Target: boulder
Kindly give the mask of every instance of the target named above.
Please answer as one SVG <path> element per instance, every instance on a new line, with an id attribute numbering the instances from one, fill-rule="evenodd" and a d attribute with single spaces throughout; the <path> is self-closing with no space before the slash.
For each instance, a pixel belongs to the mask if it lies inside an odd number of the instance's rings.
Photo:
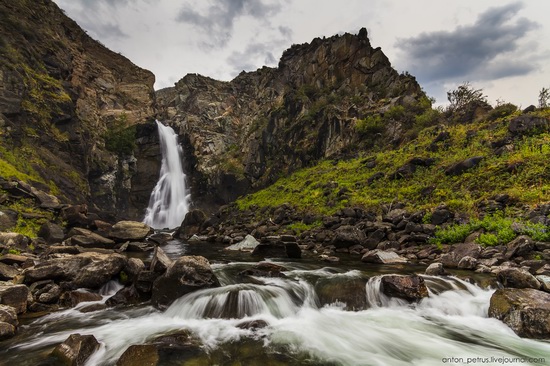
<path id="1" fill-rule="evenodd" d="M 76 245 L 81 246 L 85 248 L 98 248 L 115 249 L 115 241 L 98 234 L 86 229 L 80 228 L 73 228 L 68 232 L 69 241 L 71 245 Z"/>
<path id="2" fill-rule="evenodd" d="M 493 317 L 502 321 L 521 337 L 544 339 L 550 338 L 550 294 L 545 292 L 533 289 L 514 289 L 506 288 L 497 290 L 491 297 L 488 313 L 489 317 Z"/>
<path id="3" fill-rule="evenodd" d="M 103 298 L 100 294 L 86 291 L 80 289 L 63 293 L 60 299 L 60 304 L 65 307 L 74 307 L 80 303 L 85 302 L 99 301 Z"/>
<path id="4" fill-rule="evenodd" d="M 58 198 L 52 195 L 46 193 L 33 187 L 31 187 L 31 192 L 34 197 L 39 205 L 40 208 L 49 209 L 59 209 L 61 206 L 60 202 Z"/>
<path id="5" fill-rule="evenodd" d="M 65 221 L 68 227 L 78 226 L 79 227 L 86 227 L 88 224 L 87 214 L 88 212 L 88 208 L 86 204 L 80 205 L 70 205 L 65 207 L 61 209 L 60 215 L 61 219 Z"/>
<path id="6" fill-rule="evenodd" d="M 249 269 L 242 271 L 237 274 L 240 276 L 248 276 L 269 277 L 286 277 L 283 272 L 288 270 L 284 267 L 271 262 L 261 262 Z"/>
<path id="7" fill-rule="evenodd" d="M 141 259 L 137 258 L 128 258 L 128 259 L 123 269 L 124 273 L 128 276 L 128 280 L 133 283 L 137 278 L 140 272 L 144 270 L 145 269 L 145 265 Z"/>
<path id="8" fill-rule="evenodd" d="M 386 275 L 381 278 L 381 283 L 380 288 L 381 292 L 388 296 L 400 298 L 412 302 L 420 300 L 423 298 L 428 296 L 428 291 L 423 278 L 417 275 Z"/>
<path id="9" fill-rule="evenodd" d="M 513 135 L 529 135 L 541 133 L 550 130 L 550 121 L 546 118 L 542 117 L 538 117 L 531 115 L 523 115 L 515 118 L 510 121 L 508 128 L 509 132 Z"/>
<path id="10" fill-rule="evenodd" d="M 315 290 L 321 306 L 333 304 L 338 302 L 346 304 L 345 309 L 349 311 L 359 311 L 367 308 L 367 300 L 366 287 L 367 279 L 363 278 L 353 278 L 338 276 L 333 277 L 321 278 L 315 284 Z"/>
<path id="11" fill-rule="evenodd" d="M 349 225 L 344 225 L 335 230 L 335 235 L 330 245 L 333 245 L 337 248 L 348 248 L 355 245 L 359 245 L 363 244 L 366 239 L 365 233 L 357 227 Z"/>
<path id="12" fill-rule="evenodd" d="M 125 256 L 118 254 L 103 254 L 91 252 L 79 254 L 78 257 L 89 258 L 90 262 L 78 271 L 78 273 L 72 282 L 76 287 L 80 287 L 93 289 L 97 289 L 118 275 L 127 262 L 127 258 Z"/>
<path id="13" fill-rule="evenodd" d="M 515 268 L 507 268 L 500 270 L 497 274 L 497 278 L 500 283 L 505 287 L 518 288 L 525 288 L 540 289 L 540 282 L 531 274 L 527 271 L 523 269 Z"/>
<path id="14" fill-rule="evenodd" d="M 153 257 L 150 266 L 150 270 L 155 272 L 162 273 L 166 272 L 167 269 L 171 266 L 173 262 L 165 253 L 159 246 L 156 246 L 154 250 Z"/>
<path id="15" fill-rule="evenodd" d="M 17 328 L 18 325 L 18 320 L 16 311 L 13 307 L 6 305 L 0 305 L 0 322 L 2 322 L 10 324 Z"/>
<path id="16" fill-rule="evenodd" d="M 187 239 L 201 231 L 201 228 L 205 222 L 207 218 L 205 214 L 202 210 L 198 209 L 193 209 L 187 213 L 184 219 L 175 234 L 175 237 L 183 239 Z"/>
<path id="17" fill-rule="evenodd" d="M 460 260 L 457 265 L 457 268 L 462 269 L 467 269 L 471 270 L 475 269 L 478 263 L 477 259 L 470 256 L 465 256 L 460 259 Z"/>
<path id="18" fill-rule="evenodd" d="M 61 243 L 65 237 L 65 235 L 62 227 L 54 223 L 47 221 L 41 226 L 37 234 L 40 237 L 46 240 L 47 243 L 50 244 Z"/>
<path id="19" fill-rule="evenodd" d="M 510 259 L 516 257 L 524 257 L 532 252 L 535 248 L 535 243 L 529 236 L 521 235 L 516 238 L 507 244 L 506 249 L 505 258 L 509 260 Z"/>
<path id="20" fill-rule="evenodd" d="M 260 244 L 252 235 L 246 235 L 246 237 L 241 241 L 225 248 L 225 250 L 244 251 L 248 251 L 252 252 L 255 248 L 256 246 Z"/>
<path id="21" fill-rule="evenodd" d="M 546 292 L 550 292 L 550 276 L 546 275 L 537 275 L 536 278 L 540 283 L 541 285 L 540 289 Z"/>
<path id="22" fill-rule="evenodd" d="M 2 255 L 0 258 L 0 263 L 3 263 L 9 265 L 13 265 L 15 264 L 19 266 L 23 266 L 29 259 L 29 257 L 21 255 L 7 253 L 9 254 Z"/>
<path id="23" fill-rule="evenodd" d="M 391 251 L 385 251 L 376 249 L 365 253 L 361 259 L 362 262 L 370 263 L 383 264 L 399 264 L 406 263 L 409 261 L 405 258 L 400 256 L 396 253 Z"/>
<path id="24" fill-rule="evenodd" d="M 29 284 L 38 281 L 44 280 L 65 281 L 69 281 L 76 278 L 81 269 L 92 261 L 90 257 L 77 255 L 69 255 L 64 257 L 52 259 L 42 262 L 33 267 L 26 269 L 24 272 L 25 277 L 24 282 Z"/>
<path id="25" fill-rule="evenodd" d="M 13 337 L 16 333 L 16 328 L 14 325 L 4 322 L 0 321 L 0 341 Z"/>
<path id="26" fill-rule="evenodd" d="M 0 212 L 0 231 L 6 231 L 16 226 L 17 222 L 18 213 L 14 211 L 8 210 L 3 210 L 1 211 Z"/>
<path id="27" fill-rule="evenodd" d="M 109 237 L 116 241 L 139 241 L 143 240 L 152 232 L 151 228 L 147 225 L 143 223 L 134 221 L 120 221 L 113 225 L 109 234 Z"/>
<path id="28" fill-rule="evenodd" d="M 432 263 L 426 268 L 425 273 L 425 275 L 433 276 L 437 276 L 446 275 L 448 274 L 445 270 L 442 263 Z"/>
<path id="29" fill-rule="evenodd" d="M 442 255 L 441 258 L 441 262 L 445 267 L 450 268 L 457 268 L 460 261 L 465 257 L 470 257 L 474 259 L 478 259 L 482 249 L 480 245 L 473 243 L 464 243 L 460 244 L 455 244 L 451 246 L 450 252 Z"/>
<path id="30" fill-rule="evenodd" d="M 449 221 L 454 218 L 454 213 L 452 212 L 448 209 L 444 207 L 439 207 L 434 210 L 430 218 L 430 223 L 433 225 L 441 225 Z"/>
<path id="31" fill-rule="evenodd" d="M 51 356 L 59 360 L 63 365 L 78 366 L 83 366 L 91 355 L 98 349 L 100 345 L 96 338 L 92 335 L 88 335 L 72 334 L 62 343 L 55 347 L 51 354 Z"/>
<path id="32" fill-rule="evenodd" d="M 33 294 L 36 301 L 45 304 L 49 304 L 56 303 L 59 299 L 62 291 L 60 286 L 54 283 L 50 283 L 42 288 L 40 290 Z"/>
<path id="33" fill-rule="evenodd" d="M 445 175 L 455 176 L 463 174 L 466 171 L 475 167 L 482 161 L 484 157 L 482 156 L 476 156 L 456 163 L 452 165 L 445 170 Z"/>
<path id="34" fill-rule="evenodd" d="M 14 267 L 0 262 L 0 281 L 4 281 L 11 280 L 20 273 L 20 271 Z"/>
<path id="35" fill-rule="evenodd" d="M 220 283 L 210 267 L 208 260 L 201 256 L 184 256 L 176 260 L 165 273 L 154 281 L 152 291 L 152 304 L 158 308 L 167 308 L 173 301 L 186 294 L 201 289 L 208 288 L 219 287 Z"/>
<path id="36" fill-rule="evenodd" d="M 30 295 L 30 291 L 28 287 L 24 285 L 15 285 L 7 283 L 7 284 L 0 285 L 0 304 L 10 306 L 15 309 L 16 313 L 19 314 L 24 313 L 27 309 L 27 303 Z"/>

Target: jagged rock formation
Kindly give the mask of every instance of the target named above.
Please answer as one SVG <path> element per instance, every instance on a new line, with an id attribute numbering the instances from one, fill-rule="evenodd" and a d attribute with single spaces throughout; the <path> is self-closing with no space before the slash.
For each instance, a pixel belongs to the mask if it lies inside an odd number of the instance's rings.
<path id="1" fill-rule="evenodd" d="M 131 126 L 153 120 L 154 110 L 154 74 L 136 66 L 123 56 L 113 52 L 91 38 L 50 0 L 15 0 L 0 2 L 0 140 L 0 160 L 3 178 L 16 177 L 73 202 L 91 202 L 90 208 L 108 212 L 116 210 L 118 214 L 132 213 L 132 199 L 141 200 L 139 191 L 149 191 L 152 187 L 132 187 L 132 174 L 142 168 L 136 167 L 136 158 L 132 154 L 135 132 Z M 147 129 L 137 129 L 143 133 Z"/>
<path id="2" fill-rule="evenodd" d="M 263 68 L 254 72 L 242 73 L 230 82 L 224 82 L 193 74 L 188 75 L 176 83 L 175 87 L 158 91 L 157 96 L 161 115 L 179 132 L 186 151 L 186 171 L 190 174 L 194 198 L 202 198 L 198 205 L 206 206 L 210 203 L 226 203 L 240 195 L 273 182 L 278 176 L 310 164 L 321 158 L 336 157 L 355 152 L 366 145 L 373 138 L 357 133 L 357 120 L 384 111 L 394 105 L 415 105 L 424 95 L 413 76 L 397 74 L 381 50 L 370 45 L 366 29 L 362 29 L 358 35 L 346 34 L 324 39 L 316 38 L 310 44 L 295 45 L 283 53 L 278 68 Z M 386 126 L 392 141 L 398 141 L 403 127 L 397 122 L 391 126 Z"/>

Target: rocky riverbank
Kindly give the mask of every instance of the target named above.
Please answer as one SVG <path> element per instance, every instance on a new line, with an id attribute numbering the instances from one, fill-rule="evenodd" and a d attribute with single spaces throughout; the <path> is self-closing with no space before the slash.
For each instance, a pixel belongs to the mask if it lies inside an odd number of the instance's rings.
<path id="1" fill-rule="evenodd" d="M 251 261 L 260 261 L 265 258 L 314 258 L 337 266 L 340 257 L 355 258 L 367 268 L 377 265 L 422 265 L 427 276 L 445 276 L 447 272 L 457 269 L 493 274 L 499 288 L 492 298 L 489 315 L 503 321 L 522 337 L 550 338 L 547 322 L 550 312 L 547 304 L 550 296 L 550 243 L 538 241 L 521 234 L 505 245 L 483 247 L 475 241 L 476 235 L 469 235 L 465 242 L 451 245 L 430 243 L 438 229 L 467 219 L 444 207 L 438 208 L 427 217 L 423 212 L 408 212 L 400 206 L 388 207 L 379 215 L 356 208 L 342 210 L 331 216 L 319 217 L 302 216 L 289 205 L 259 212 L 237 210 L 236 206 L 226 206 L 210 217 L 197 210 L 189 212 L 181 227 L 172 234 L 154 231 L 145 224 L 129 221 L 111 223 L 88 211 L 86 205 L 63 205 L 54 197 L 16 181 L 3 183 L 2 231 L 0 243 L 0 339 L 13 337 L 22 318 L 39 316 L 77 305 L 80 312 L 87 312 L 109 307 L 149 303 L 162 310 L 181 296 L 199 289 L 221 286 L 206 258 L 199 256 L 183 256 L 173 261 L 162 250 L 163 245 L 174 238 L 199 246 L 218 245 L 230 250 L 251 251 Z M 388 296 L 416 303 L 428 295 L 422 275 L 407 276 L 384 276 L 381 290 Z M 74 352 L 62 351 L 68 349 L 95 350 L 94 341 L 75 334 L 53 355 L 62 359 L 75 356 Z M 284 276 L 285 268 L 262 263 L 242 276 L 273 277 Z M 341 292 L 339 302 L 349 300 L 350 309 L 364 309 L 368 304 L 357 306 L 357 289 L 364 288 L 364 283 Z M 112 280 L 117 280 L 123 287 L 103 303 L 99 289 Z M 546 204 L 524 213 L 525 217 L 540 220 L 548 215 L 550 204 Z M 40 224 L 35 235 L 25 235 L 8 229 L 25 227 L 24 222 L 29 226 Z M 145 260 L 136 258 L 136 253 L 152 252 Z M 29 207 L 21 207 L 24 201 Z"/>

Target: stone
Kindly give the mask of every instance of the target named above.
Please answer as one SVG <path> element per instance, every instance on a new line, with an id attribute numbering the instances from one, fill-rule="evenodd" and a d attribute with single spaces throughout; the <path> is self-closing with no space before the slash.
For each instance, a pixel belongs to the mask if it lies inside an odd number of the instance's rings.
<path id="1" fill-rule="evenodd" d="M 159 246 L 156 246 L 154 250 L 153 257 L 151 261 L 150 270 L 156 272 L 163 273 L 174 263 Z"/>
<path id="2" fill-rule="evenodd" d="M 63 365 L 79 366 L 83 366 L 92 354 L 99 349 L 100 345 L 96 338 L 92 335 L 88 335 L 72 334 L 62 343 L 55 347 L 51 354 L 51 356 L 59 360 Z"/>
<path id="3" fill-rule="evenodd" d="M 430 223 L 433 225 L 441 225 L 451 220 L 454 216 L 454 214 L 449 210 L 445 208 L 438 208 L 433 211 L 431 216 L 430 219 Z"/>
<path id="4" fill-rule="evenodd" d="M 523 115 L 515 118 L 510 121 L 508 128 L 509 132 L 513 135 L 529 135 L 541 133 L 550 130 L 550 121 L 543 117 L 539 117 L 531 115 Z"/>
<path id="5" fill-rule="evenodd" d="M 32 267 L 25 270 L 24 273 L 25 277 L 24 282 L 29 284 L 38 281 L 44 280 L 65 281 L 69 281 L 76 278 L 81 269 L 92 261 L 88 256 L 72 255 L 68 255 L 68 256 L 44 261 Z"/>
<path id="6" fill-rule="evenodd" d="M 19 266 L 21 266 L 25 264 L 29 259 L 30 258 L 22 255 L 14 254 L 5 254 L 0 257 L 0 263 L 5 263 L 3 264 L 11 265 L 15 264 Z"/>
<path id="7" fill-rule="evenodd" d="M 460 175 L 469 170 L 477 166 L 485 158 L 482 156 L 476 156 L 456 163 L 452 165 L 445 170 L 445 175 L 455 176 Z"/>
<path id="8" fill-rule="evenodd" d="M 56 303 L 59 299 L 62 291 L 60 286 L 53 284 L 49 284 L 34 294 L 35 299 L 39 302 L 45 304 L 49 304 Z"/>
<path id="9" fill-rule="evenodd" d="M 62 227 L 54 223 L 48 221 L 42 224 L 37 234 L 40 237 L 46 240 L 47 243 L 50 244 L 61 243 L 65 237 L 65 235 Z"/>
<path id="10" fill-rule="evenodd" d="M 38 203 L 40 208 L 49 209 L 59 209 L 61 206 L 60 202 L 58 198 L 52 195 L 46 193 L 33 187 L 31 187 L 31 192 L 33 196 L 34 196 Z"/>
<path id="11" fill-rule="evenodd" d="M 4 281 L 11 280 L 17 276 L 20 272 L 20 270 L 19 270 L 14 267 L 0 262 L 0 281 Z"/>
<path id="12" fill-rule="evenodd" d="M 24 285 L 2 284 L 4 285 L 0 285 L 0 304 L 10 306 L 15 309 L 16 313 L 19 314 L 26 312 L 27 308 L 27 303 L 30 295 L 30 291 L 28 287 Z"/>
<path id="13" fill-rule="evenodd" d="M 132 345 L 126 349 L 117 362 L 115 366 L 160 366 L 159 361 L 159 357 L 157 347 L 154 345 Z"/>
<path id="14" fill-rule="evenodd" d="M 145 265 L 141 259 L 137 258 L 128 258 L 128 259 L 123 269 L 124 272 L 128 277 L 129 282 L 134 282 L 137 278 L 140 272 L 144 270 L 145 270 Z"/>
<path id="15" fill-rule="evenodd" d="M 153 286 L 155 280 L 161 276 L 161 273 L 145 270 L 139 271 L 139 273 L 134 283 L 135 288 L 143 299 L 146 299 L 151 297 L 152 290 Z"/>
<path id="16" fill-rule="evenodd" d="M 349 248 L 350 246 L 359 245 L 363 244 L 366 239 L 364 232 L 358 228 L 354 226 L 348 225 L 344 225 L 346 226 L 341 226 L 335 231 L 335 235 L 330 244 L 333 245 L 337 248 Z"/>
<path id="17" fill-rule="evenodd" d="M 71 245 L 78 245 L 87 248 L 98 248 L 115 249 L 115 241 L 93 232 L 87 229 L 79 228 L 72 228 L 67 235 L 69 237 L 69 241 Z"/>
<path id="18" fill-rule="evenodd" d="M 339 303 L 345 304 L 345 310 L 352 311 L 359 311 L 367 308 L 367 299 L 366 288 L 367 278 L 354 278 L 335 276 L 336 277 L 319 278 L 315 284 L 315 290 L 321 306 Z"/>
<path id="19" fill-rule="evenodd" d="M 516 238 L 507 244 L 506 249 L 505 258 L 508 260 L 515 257 L 524 257 L 531 253 L 535 248 L 535 243 L 529 236 L 521 235 Z"/>
<path id="20" fill-rule="evenodd" d="M 425 273 L 425 275 L 436 276 L 446 275 L 447 273 L 444 269 L 443 264 L 441 263 L 432 263 L 426 268 Z"/>
<path id="21" fill-rule="evenodd" d="M 202 226 L 205 222 L 207 218 L 205 213 L 199 209 L 193 209 L 188 212 L 184 218 L 180 226 L 176 232 L 175 237 L 183 239 L 187 239 L 194 235 L 194 234 L 198 234 L 201 230 Z"/>
<path id="22" fill-rule="evenodd" d="M 262 243 L 256 246 L 250 255 L 265 258 L 301 258 L 301 249 L 297 243 L 291 243 L 276 242 L 272 243 Z"/>
<path id="23" fill-rule="evenodd" d="M 168 269 L 165 274 L 156 279 L 153 284 L 151 301 L 154 306 L 162 309 L 168 307 L 173 301 L 186 294 L 200 289 L 218 287 L 221 285 L 213 272 L 207 259 L 200 256 L 183 256 L 174 262 Z"/>
<path id="24" fill-rule="evenodd" d="M 81 227 L 85 227 L 88 225 L 88 221 L 87 216 L 88 208 L 86 204 L 80 205 L 70 205 L 65 207 L 61 209 L 60 214 L 61 219 L 67 222 L 67 226 L 70 227 L 77 226 Z"/>
<path id="25" fill-rule="evenodd" d="M 550 292 L 550 276 L 546 275 L 538 275 L 534 277 L 538 280 L 541 285 L 540 289 L 546 292 Z"/>
<path id="26" fill-rule="evenodd" d="M 151 228 L 147 225 L 143 223 L 134 221 L 119 221 L 112 227 L 110 232 L 109 237 L 116 241 L 141 241 L 145 239 L 150 232 L 152 232 Z"/>
<path id="27" fill-rule="evenodd" d="M 18 325 L 18 319 L 17 314 L 15 308 L 12 307 L 7 305 L 0 305 L 0 322 L 2 322 L 10 324 L 17 328 Z"/>
<path id="28" fill-rule="evenodd" d="M 506 287 L 519 288 L 528 288 L 539 289 L 540 285 L 539 281 L 531 274 L 527 271 L 522 269 L 516 268 L 507 268 L 500 270 L 497 274 L 497 278 L 500 283 Z"/>
<path id="29" fill-rule="evenodd" d="M 17 219 L 18 215 L 17 212 L 9 210 L 3 210 L 1 211 L 0 212 L 0 231 L 7 231 L 17 225 Z"/>
<path id="30" fill-rule="evenodd" d="M 458 270 L 459 269 L 467 269 L 471 270 L 475 269 L 478 263 L 477 259 L 470 256 L 465 256 L 460 259 L 460 260 L 457 265 Z"/>
<path id="31" fill-rule="evenodd" d="M 4 322 L 0 321 L 0 341 L 13 337 L 16 333 L 16 328 L 14 325 Z"/>
<path id="32" fill-rule="evenodd" d="M 447 268 L 457 268 L 459 263 L 463 258 L 467 256 L 475 259 L 479 258 L 482 249 L 480 245 L 473 243 L 462 243 L 452 245 L 449 253 L 443 254 L 441 257 L 441 263 Z"/>
<path id="33" fill-rule="evenodd" d="M 521 337 L 540 339 L 546 339 L 550 338 L 550 294 L 534 289 L 517 289 L 506 288 L 499 289 L 492 295 L 488 312 L 489 317 L 495 318 L 502 321 Z"/>
<path id="34" fill-rule="evenodd" d="M 126 305 L 135 304 L 140 301 L 140 295 L 134 286 L 129 286 L 123 288 L 116 292 L 116 294 L 110 297 L 105 303 L 106 305 L 111 307 L 119 305 Z"/>
<path id="35" fill-rule="evenodd" d="M 384 275 L 381 279 L 381 283 L 380 288 L 381 292 L 388 296 L 400 298 L 412 302 L 418 301 L 425 297 L 428 297 L 428 291 L 423 278 L 417 275 Z"/>
<path id="36" fill-rule="evenodd" d="M 246 235 L 246 237 L 241 241 L 225 248 L 225 250 L 241 251 L 252 252 L 256 247 L 256 246 L 260 244 L 252 235 Z"/>
<path id="37" fill-rule="evenodd" d="M 100 294 L 87 291 L 80 289 L 63 293 L 60 299 L 60 304 L 65 307 L 74 307 L 79 304 L 83 302 L 93 302 L 97 301 L 102 300 L 102 296 Z"/>
<path id="38" fill-rule="evenodd" d="M 384 251 L 376 249 L 364 254 L 360 261 L 367 263 L 386 264 L 399 264 L 406 263 L 409 261 L 405 258 L 400 256 L 396 253 L 391 251 Z"/>
<path id="39" fill-rule="evenodd" d="M 249 269 L 242 271 L 237 274 L 240 276 L 248 276 L 269 277 L 287 277 L 283 272 L 288 270 L 284 267 L 271 262 L 261 262 Z"/>
<path id="40" fill-rule="evenodd" d="M 82 257 L 91 260 L 88 264 L 80 269 L 72 282 L 74 286 L 93 289 L 97 289 L 118 275 L 127 262 L 127 258 L 125 256 L 118 254 L 102 254 L 92 252 L 79 254 L 78 257 Z"/>

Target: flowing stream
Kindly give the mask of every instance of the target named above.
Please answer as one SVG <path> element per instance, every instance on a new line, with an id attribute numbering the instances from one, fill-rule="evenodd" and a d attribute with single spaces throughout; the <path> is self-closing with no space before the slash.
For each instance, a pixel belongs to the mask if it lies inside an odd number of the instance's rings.
<path id="1" fill-rule="evenodd" d="M 0 351 L 0 360 L 15 365 L 35 365 L 72 333 L 92 334 L 101 342 L 101 348 L 88 360 L 87 365 L 114 365 L 129 345 L 149 342 L 159 336 L 186 330 L 200 341 L 201 353 L 185 364 L 181 359 L 165 365 L 221 365 L 225 364 L 262 365 L 394 365 L 490 364 L 542 365 L 541 360 L 550 361 L 550 343 L 520 338 L 501 322 L 487 317 L 489 301 L 494 289 L 481 287 L 456 277 L 424 277 L 430 296 L 415 305 L 386 297 L 380 290 L 380 275 L 359 265 L 355 268 L 333 268 L 305 261 L 276 262 L 287 269 L 283 278 L 245 277 L 237 275 L 240 271 L 251 268 L 255 263 L 247 261 L 234 261 L 227 263 L 225 259 L 220 263 L 214 262 L 212 266 L 223 287 L 197 291 L 181 297 L 163 312 L 145 305 L 119 309 L 105 309 L 83 314 L 78 308 L 54 313 L 22 325 L 16 338 L 6 342 L 6 351 Z M 116 282 L 103 289 L 104 300 L 118 289 Z M 265 326 L 250 329 L 241 324 L 258 321 Z M 338 299 L 345 287 L 352 295 Z M 183 252 L 190 250 L 180 243 L 171 243 L 181 247 Z M 350 310 L 351 297 L 357 310 Z M 412 273 L 410 269 L 404 268 L 404 273 Z"/>
<path id="2" fill-rule="evenodd" d="M 156 229 L 173 228 L 180 226 L 185 215 L 189 210 L 189 203 L 190 197 L 187 190 L 185 180 L 186 177 L 183 171 L 182 164 L 182 149 L 178 142 L 178 136 L 171 127 L 163 125 L 160 121 L 156 121 L 158 129 L 160 143 L 162 156 L 162 161 L 159 179 L 151 194 L 149 204 L 143 222 Z"/>

